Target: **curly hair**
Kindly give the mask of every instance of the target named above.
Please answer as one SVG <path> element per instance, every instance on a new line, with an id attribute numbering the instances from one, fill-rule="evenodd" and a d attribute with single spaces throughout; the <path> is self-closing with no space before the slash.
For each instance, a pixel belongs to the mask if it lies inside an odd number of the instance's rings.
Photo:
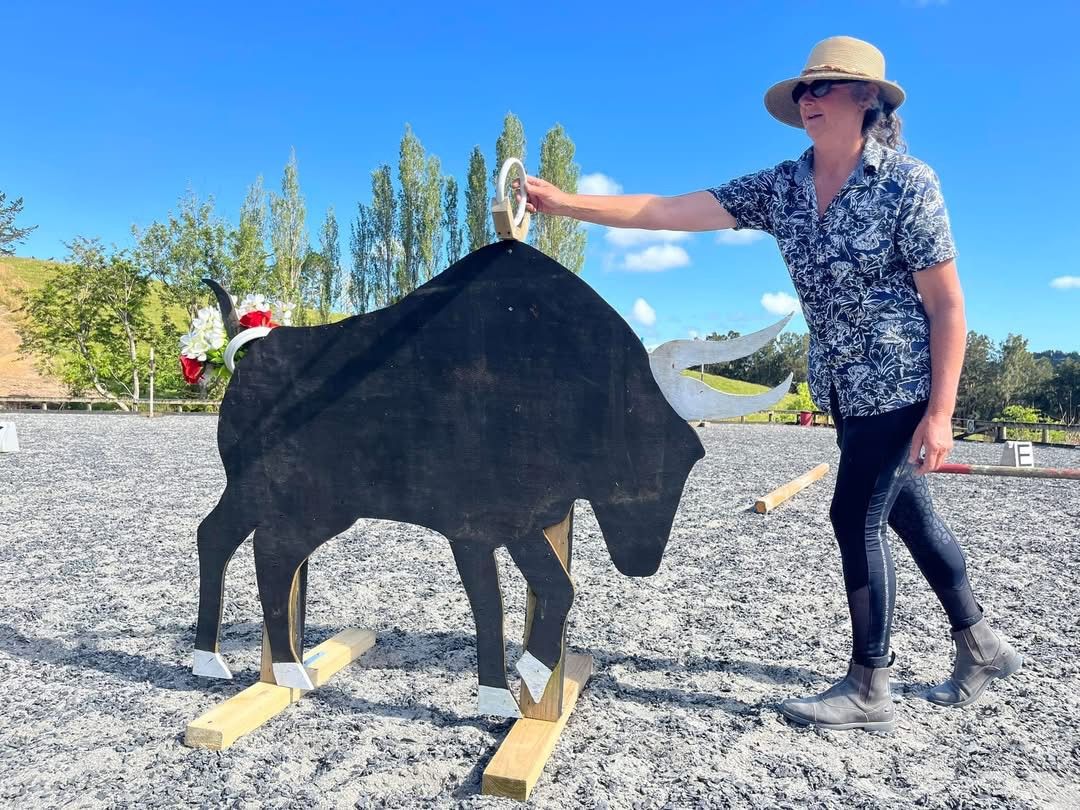
<path id="1" fill-rule="evenodd" d="M 873 93 L 874 85 L 868 82 L 856 82 L 852 90 L 852 98 L 859 103 L 867 102 L 868 106 L 865 112 L 862 127 L 862 134 L 873 138 L 883 145 L 901 152 L 906 151 L 906 144 L 901 133 L 902 123 L 899 115 L 882 102 L 879 93 Z"/>

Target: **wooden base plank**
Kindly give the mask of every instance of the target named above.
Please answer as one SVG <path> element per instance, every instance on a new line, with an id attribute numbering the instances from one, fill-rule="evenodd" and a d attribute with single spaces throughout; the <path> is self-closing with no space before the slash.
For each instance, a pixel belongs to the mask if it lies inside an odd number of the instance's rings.
<path id="1" fill-rule="evenodd" d="M 193 721 L 187 726 L 184 743 L 191 747 L 221 750 L 228 748 L 240 737 L 254 730 L 295 702 L 304 694 L 303 690 L 289 688 L 259 681 Z M 361 655 L 376 642 L 373 631 L 352 628 L 338 634 L 312 649 L 303 659 L 315 687 L 322 686 L 336 673 Z"/>
<path id="2" fill-rule="evenodd" d="M 482 793 L 525 801 L 536 784 L 573 709 L 579 695 L 592 672 L 592 656 L 568 653 L 565 657 L 565 683 L 563 697 L 564 711 L 556 721 L 549 721 L 523 718 L 516 721 L 483 774 Z"/>

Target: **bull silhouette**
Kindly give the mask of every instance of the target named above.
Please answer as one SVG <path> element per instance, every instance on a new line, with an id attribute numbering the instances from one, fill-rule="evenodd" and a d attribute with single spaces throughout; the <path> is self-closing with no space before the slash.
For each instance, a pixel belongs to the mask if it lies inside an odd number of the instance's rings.
<path id="1" fill-rule="evenodd" d="M 194 667 L 196 674 L 232 677 L 218 650 L 225 568 L 234 552 L 252 531 L 257 578 L 275 680 L 286 687 L 313 688 L 295 645 L 296 617 L 289 612 L 290 593 L 309 554 L 361 518 L 387 519 L 429 527 L 448 539 L 475 617 L 481 710 L 516 717 L 517 705 L 507 684 L 501 594 L 493 550 L 504 545 L 538 599 L 532 631 L 517 668 L 534 699 L 539 700 L 560 656 L 566 618 L 574 597 L 574 584 L 542 531 L 566 518 L 576 498 L 590 501 L 614 566 L 627 576 L 648 576 L 659 568 L 687 476 L 705 452 L 695 432 L 662 394 L 642 343 L 619 314 L 577 276 L 528 245 L 506 240 L 473 252 L 392 306 L 329 325 L 278 329 L 248 346 L 219 409 L 218 445 L 228 481 L 219 502 L 199 526 L 200 596 Z M 230 297 L 210 281 L 231 337 L 239 330 Z"/>

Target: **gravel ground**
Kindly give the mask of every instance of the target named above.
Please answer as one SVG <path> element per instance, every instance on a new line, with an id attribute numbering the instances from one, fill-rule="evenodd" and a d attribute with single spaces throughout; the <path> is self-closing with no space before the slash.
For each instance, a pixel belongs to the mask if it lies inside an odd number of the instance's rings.
<path id="1" fill-rule="evenodd" d="M 1080 807 L 1080 584 L 1080 483 L 936 475 L 931 482 L 939 510 L 961 539 L 974 587 L 991 620 L 1026 655 L 1025 669 L 966 710 L 941 709 L 917 698 L 918 691 L 947 675 L 952 657 L 947 621 L 895 537 L 898 586 L 894 639 L 899 730 L 890 736 L 795 729 L 778 716 L 775 705 L 785 697 L 819 691 L 844 671 L 850 633 L 841 575 L 827 513 L 833 473 L 766 517 L 747 511 L 753 498 L 838 455 L 831 429 L 731 424 L 700 429 L 708 453 L 688 482 L 664 564 L 655 577 L 632 581 L 614 571 L 587 503 L 577 505 L 574 566 L 578 597 L 571 615 L 570 646 L 594 654 L 596 669 L 530 801 L 535 807 Z M 169 416 L 152 421 L 128 415 L 14 413 L 23 450 L 0 456 L 0 670 L 7 696 L 0 728 L 0 805 L 23 807 L 513 807 L 513 802 L 479 796 L 480 777 L 509 723 L 476 716 L 473 625 L 447 542 L 425 528 L 365 520 L 314 554 L 309 595 L 309 646 L 351 625 L 376 630 L 377 646 L 323 687 L 223 753 L 189 749 L 181 743 L 186 723 L 258 677 L 259 612 L 250 547 L 242 547 L 229 571 L 222 648 L 237 677 L 233 682 L 199 680 L 189 673 L 197 594 L 195 528 L 224 488 L 212 416 Z M 502 552 L 510 662 L 520 654 L 525 585 Z M 996 464 L 1001 447 L 961 444 L 952 460 Z M 1080 451 L 1035 448 L 1039 466 L 1080 466 Z"/>

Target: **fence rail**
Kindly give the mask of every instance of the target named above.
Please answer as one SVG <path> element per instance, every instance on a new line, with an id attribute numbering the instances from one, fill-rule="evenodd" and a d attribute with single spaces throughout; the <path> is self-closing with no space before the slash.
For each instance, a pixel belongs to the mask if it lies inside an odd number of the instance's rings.
<path id="1" fill-rule="evenodd" d="M 1080 447 L 1080 424 L 1001 422 L 960 418 L 952 419 L 955 440 L 980 436 L 986 441 L 1003 442 L 1011 438 L 1027 440 L 1040 444 L 1064 447 Z M 99 397 L 54 397 L 0 396 L 0 411 L 24 410 L 65 411 L 77 410 L 94 411 L 113 411 L 122 410 L 115 401 Z M 815 426 L 833 426 L 832 416 L 829 412 L 774 409 L 751 415 L 722 420 L 726 422 L 761 422 Z M 154 412 L 218 413 L 220 400 L 171 398 L 153 400 Z M 148 414 L 152 403 L 147 398 L 136 401 L 123 400 L 131 413 Z"/>
<path id="2" fill-rule="evenodd" d="M 0 396 L 0 411 L 25 410 L 62 411 L 80 410 L 91 411 L 123 411 L 123 407 L 116 401 L 100 397 L 54 397 Z M 220 400 L 214 400 L 179 398 L 160 399 L 155 398 L 152 403 L 155 412 L 175 411 L 180 412 L 217 412 L 220 406 Z M 149 413 L 151 408 L 151 400 L 147 399 L 119 401 L 133 413 Z"/>

